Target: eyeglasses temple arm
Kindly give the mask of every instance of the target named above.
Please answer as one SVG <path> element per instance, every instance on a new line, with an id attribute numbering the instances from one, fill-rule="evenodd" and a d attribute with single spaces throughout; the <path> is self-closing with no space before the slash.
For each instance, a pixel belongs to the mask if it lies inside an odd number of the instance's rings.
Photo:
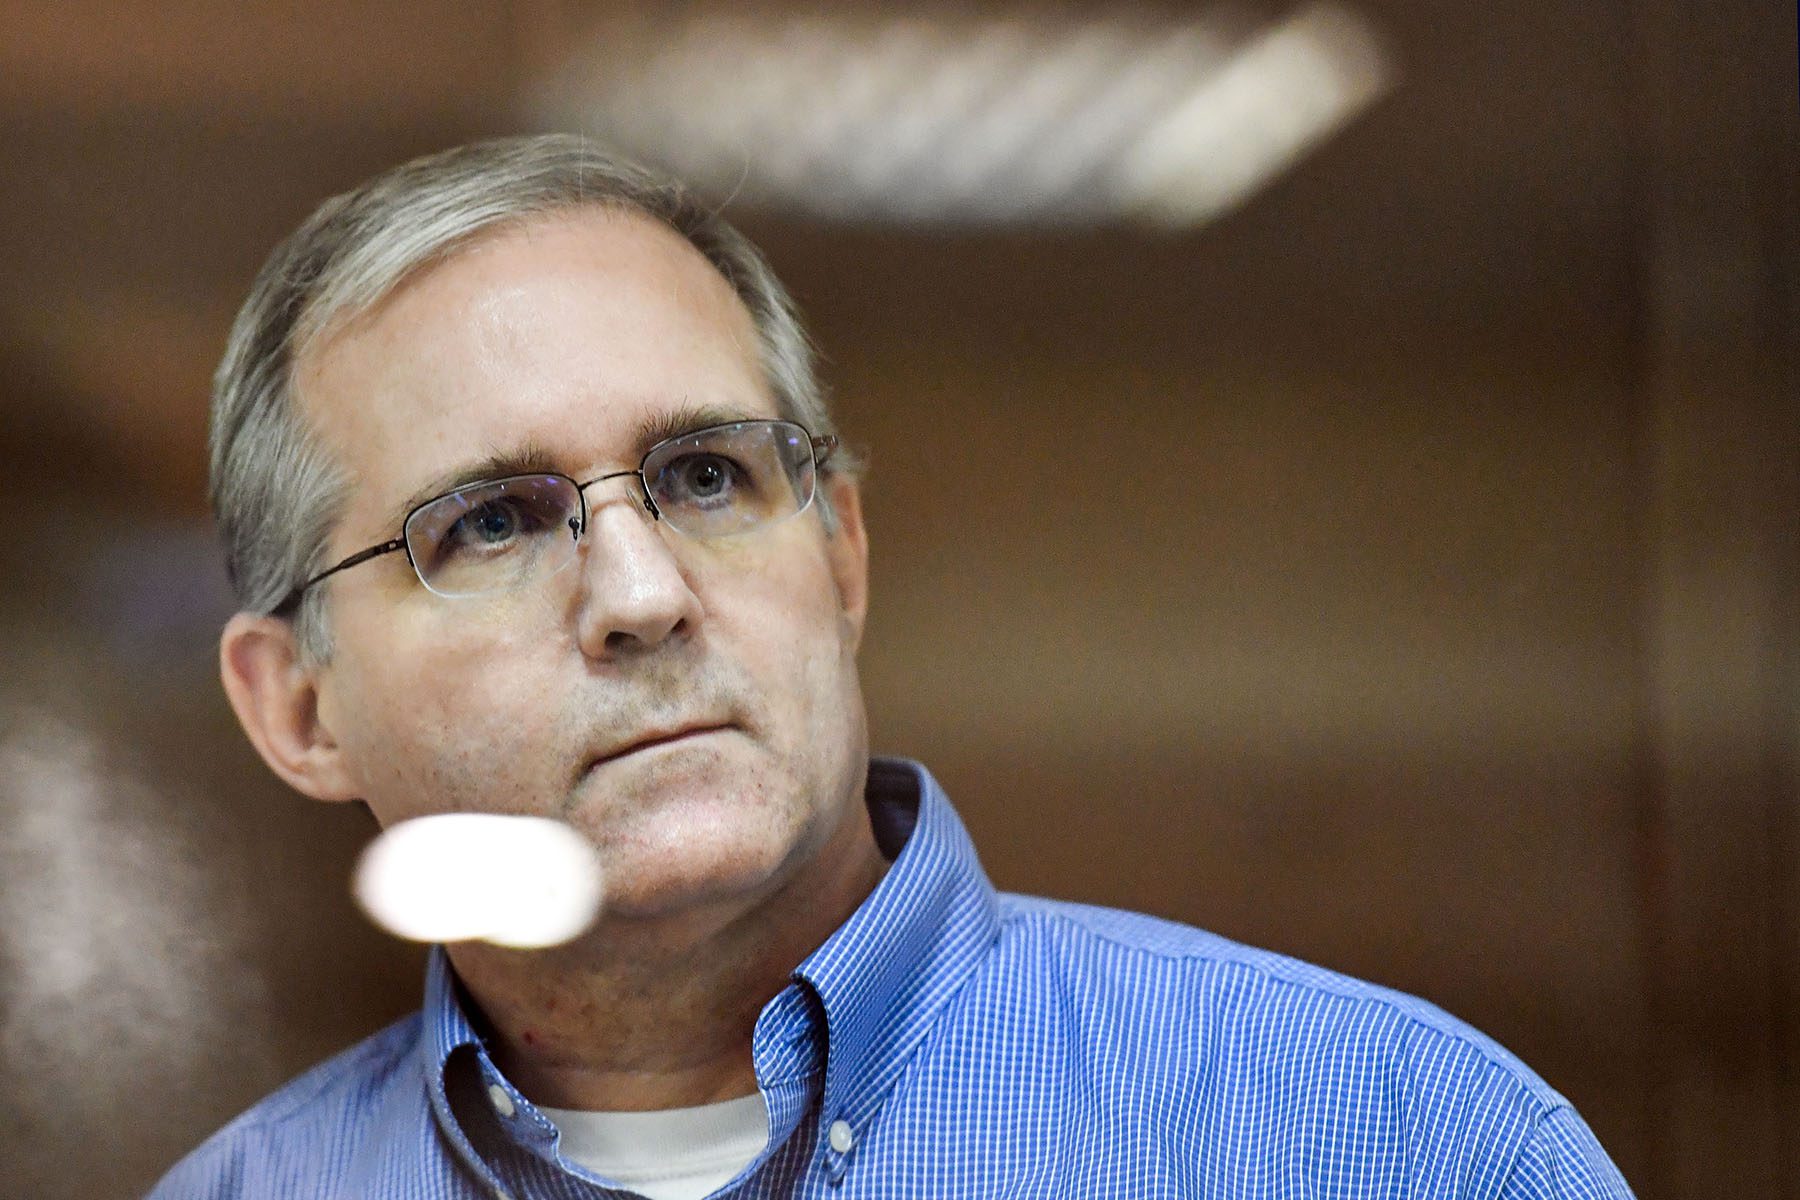
<path id="1" fill-rule="evenodd" d="M 379 556 L 404 549 L 406 544 L 404 538 L 397 538 L 357 552 L 324 571 L 312 577 L 292 591 L 272 612 L 277 615 L 289 611 L 299 602 L 305 591 L 329 576 Z"/>

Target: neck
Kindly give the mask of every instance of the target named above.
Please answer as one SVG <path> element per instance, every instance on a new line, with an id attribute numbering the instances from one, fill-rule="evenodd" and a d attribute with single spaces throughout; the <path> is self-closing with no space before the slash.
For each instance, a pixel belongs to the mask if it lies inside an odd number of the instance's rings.
<path id="1" fill-rule="evenodd" d="M 788 984 L 791 971 L 843 923 L 879 882 L 886 868 L 860 802 L 809 862 L 750 905 L 722 904 L 654 919 L 605 919 L 575 944 L 549 951 L 512 951 L 481 943 L 459 943 L 446 948 L 459 977 L 491 1027 L 490 1043 L 498 1068 L 532 1101 L 554 1107 L 600 1111 L 637 1111 L 694 1106 L 747 1095 L 756 1090 L 751 1034 L 762 1008 Z"/>

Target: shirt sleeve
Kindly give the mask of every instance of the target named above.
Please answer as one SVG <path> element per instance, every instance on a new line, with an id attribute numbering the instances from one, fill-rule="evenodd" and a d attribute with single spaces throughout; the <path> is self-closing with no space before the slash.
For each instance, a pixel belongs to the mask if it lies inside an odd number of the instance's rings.
<path id="1" fill-rule="evenodd" d="M 1558 1106 L 1544 1116 L 1523 1145 L 1498 1200 L 1633 1200 L 1632 1191 L 1584 1121 L 1571 1107 Z"/>

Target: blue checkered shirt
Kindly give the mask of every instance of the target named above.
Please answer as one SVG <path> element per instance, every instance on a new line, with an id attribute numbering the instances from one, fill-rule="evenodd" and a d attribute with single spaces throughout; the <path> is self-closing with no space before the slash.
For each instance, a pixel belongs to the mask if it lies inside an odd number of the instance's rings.
<path id="1" fill-rule="evenodd" d="M 995 892 L 947 798 L 922 766 L 876 759 L 867 792 L 872 823 L 893 864 L 881 884 L 764 1008 L 754 1029 L 753 1064 L 770 1115 L 770 1145 L 720 1197 L 1164 1197 L 1255 1198 L 1629 1197 L 1629 1188 L 1569 1103 L 1498 1044 L 1425 1002 L 1183 926 L 1128 913 Z M 629 1195 L 560 1156 L 556 1128 L 498 1072 L 464 1008 L 440 950 L 430 957 L 423 1010 L 298 1078 L 221 1130 L 168 1174 L 152 1200 L 255 1197 L 349 1200 L 556 1200 Z"/>

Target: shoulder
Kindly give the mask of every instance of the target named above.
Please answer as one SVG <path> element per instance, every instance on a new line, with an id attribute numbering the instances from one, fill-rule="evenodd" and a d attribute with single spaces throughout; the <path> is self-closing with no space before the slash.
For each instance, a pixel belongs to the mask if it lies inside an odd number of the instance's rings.
<path id="1" fill-rule="evenodd" d="M 1104 1006 L 1108 1017 L 1165 1037 L 1174 1023 L 1188 1028 L 1209 1061 L 1240 1060 L 1244 1068 L 1270 1079 L 1290 1071 L 1319 1083 L 1424 1089 L 1439 1094 L 1458 1092 L 1515 1107 L 1523 1120 L 1534 1122 L 1567 1102 L 1518 1058 L 1491 1038 L 1426 1000 L 1276 953 L 1251 947 L 1203 930 L 1142 914 L 1023 896 L 1003 895 L 1000 958 L 1013 960 L 1008 969 L 1081 980 L 1081 994 Z"/>
<path id="2" fill-rule="evenodd" d="M 1529 1197 L 1630 1195 L 1590 1131 L 1561 1095 L 1495 1040 L 1425 1000 L 1185 925 L 1134 913 L 1014 895 L 1001 895 L 999 937 L 968 992 L 965 1027 L 986 1025 L 989 1037 L 1026 1044 L 1040 1074 L 1063 1075 L 1068 1094 L 1088 1097 L 1098 1121 L 1126 1114 L 1132 1129 L 1156 1130 L 1175 1162 L 1230 1163 L 1271 1183 L 1316 1180 L 1322 1194 L 1395 1194 Z"/>
<path id="3" fill-rule="evenodd" d="M 150 1193 L 146 1200 L 194 1200 L 267 1194 L 273 1180 L 305 1178 L 309 1163 L 343 1158 L 343 1148 L 393 1096 L 397 1087 L 409 1078 L 405 1069 L 416 1060 L 421 1016 L 416 1012 L 293 1079 L 228 1123 L 173 1167 Z"/>

